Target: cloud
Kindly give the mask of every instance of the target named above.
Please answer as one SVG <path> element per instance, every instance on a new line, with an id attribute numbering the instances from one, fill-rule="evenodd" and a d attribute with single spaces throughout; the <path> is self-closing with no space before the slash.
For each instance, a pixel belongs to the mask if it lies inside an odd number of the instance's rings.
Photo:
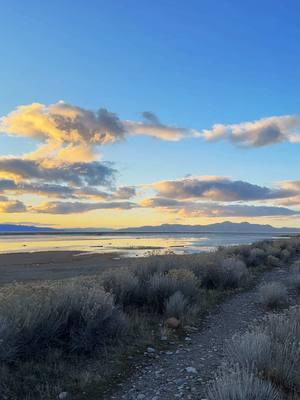
<path id="1" fill-rule="evenodd" d="M 76 190 L 69 186 L 53 184 L 44 183 L 40 184 L 39 183 L 23 182 L 25 183 L 20 182 L 18 183 L 13 180 L 4 179 L 0 179 L 0 193 L 5 193 L 9 192 L 15 195 L 30 194 L 30 193 L 44 196 L 64 198 L 76 197 Z"/>
<path id="2" fill-rule="evenodd" d="M 123 199 L 128 199 L 132 198 L 136 195 L 136 191 L 135 187 L 131 186 L 123 186 L 118 188 L 113 196 L 114 198 Z"/>
<path id="3" fill-rule="evenodd" d="M 280 187 L 284 190 L 290 191 L 291 192 L 291 196 L 285 199 L 280 199 L 277 203 L 282 205 L 289 206 L 296 205 L 294 206 L 300 205 L 300 181 L 284 181 L 279 183 Z"/>
<path id="4" fill-rule="evenodd" d="M 47 183 L 25 182 L 15 182 L 14 180 L 4 179 L 0 179 L 0 193 L 9 193 L 15 196 L 26 194 L 32 194 L 54 198 L 68 199 L 84 199 L 88 198 L 96 200 L 127 200 L 133 198 L 136 194 L 136 189 L 131 186 L 122 186 L 118 188 L 112 188 L 112 192 L 99 190 L 97 187 L 89 186 L 79 187 L 67 185 L 63 185 Z"/>
<path id="5" fill-rule="evenodd" d="M 0 119 L 0 133 L 31 138 L 36 140 L 37 147 L 31 152 L 18 156 L 0 156 L 0 193 L 15 197 L 13 199 L 2 196 L 0 200 L 0 212 L 22 212 L 26 210 L 37 212 L 64 214 L 85 212 L 100 209 L 130 209 L 139 206 L 130 200 L 136 196 L 136 189 L 132 186 L 117 186 L 116 182 L 118 173 L 113 164 L 100 160 L 99 147 L 125 140 L 129 136 L 142 135 L 168 141 L 177 141 L 192 137 L 204 137 L 207 141 L 226 140 L 243 147 L 260 147 L 284 141 L 300 142 L 300 117 L 291 115 L 265 118 L 256 121 L 230 125 L 215 124 L 212 129 L 200 132 L 195 130 L 163 123 L 152 111 L 143 111 L 137 121 L 123 120 L 115 113 L 103 108 L 96 111 L 92 111 L 60 101 L 54 104 L 47 105 L 36 103 L 20 106 L 10 113 Z M 300 204 L 300 181 L 281 182 L 275 187 L 267 187 L 222 177 L 199 177 L 195 176 L 177 180 L 168 180 L 151 184 L 156 193 L 156 197 L 144 200 L 141 206 L 157 208 L 189 215 L 196 215 L 200 213 L 211 215 L 223 214 L 227 216 L 251 213 L 284 213 L 295 216 L 297 212 L 286 207 Z M 17 196 L 27 195 L 47 196 L 49 202 L 36 206 L 22 203 Z M 228 204 L 235 202 L 271 202 L 277 205 Z"/>
<path id="6" fill-rule="evenodd" d="M 153 112 L 145 111 L 141 113 L 142 121 L 123 120 L 115 113 L 103 108 L 92 111 L 60 101 L 49 106 L 39 103 L 18 106 L 15 110 L 0 119 L 0 132 L 13 135 L 35 138 L 43 143 L 38 150 L 32 153 L 33 158 L 44 156 L 67 161 L 75 160 L 88 161 L 96 158 L 96 147 L 121 141 L 131 135 L 140 135 L 149 136 L 169 141 L 176 141 L 191 137 L 202 137 L 209 141 L 225 140 L 243 147 L 261 147 L 285 141 L 292 142 L 300 142 L 300 116 L 294 115 L 275 116 L 234 124 L 214 124 L 211 129 L 205 129 L 201 131 L 162 123 Z"/>
<path id="7" fill-rule="evenodd" d="M 38 103 L 34 103 L 17 107 L 17 109 L 1 119 L 1 130 L 6 133 L 40 139 L 53 141 L 59 143 L 71 143 L 104 144 L 110 142 L 114 142 L 123 138 L 126 133 L 122 123 L 117 115 L 102 108 L 94 112 L 75 106 L 60 101 L 60 102 L 48 106 Z"/>
<path id="8" fill-rule="evenodd" d="M 257 205 L 259 206 L 235 204 L 226 205 L 215 203 L 184 201 L 180 201 L 172 199 L 159 197 L 145 199 L 141 202 L 141 206 L 144 207 L 159 208 L 163 210 L 176 213 L 182 217 L 267 217 L 300 215 L 300 211 L 290 209 L 284 207 Z"/>
<path id="9" fill-rule="evenodd" d="M 32 160 L 14 157 L 0 157 L 0 176 L 10 176 L 17 179 L 32 179 L 49 182 L 62 182 L 81 186 L 84 185 L 93 185 L 110 186 L 113 182 L 116 171 L 111 167 L 109 163 L 103 163 L 96 161 L 88 163 L 83 162 L 65 163 L 59 163 L 56 167 L 47 165 L 47 162 L 40 160 Z"/>
<path id="10" fill-rule="evenodd" d="M 294 194 L 294 191 L 290 188 L 277 188 L 279 189 L 270 188 L 253 184 L 243 181 L 234 181 L 228 178 L 211 176 L 213 177 L 190 177 L 177 180 L 163 181 L 155 183 L 151 186 L 157 191 L 158 196 L 174 199 L 200 199 L 224 202 L 241 201 L 248 201 L 265 200 L 282 198 L 286 198 Z"/>
<path id="11" fill-rule="evenodd" d="M 180 128 L 171 126 L 161 123 L 157 117 L 151 112 L 145 112 L 141 114 L 145 122 L 133 121 L 122 121 L 118 115 L 103 108 L 96 111 L 92 111 L 60 101 L 54 104 L 48 106 L 38 103 L 34 103 L 17 107 L 15 110 L 0 119 L 0 132 L 13 135 L 29 137 L 37 139 L 47 144 L 42 145 L 38 150 L 31 155 L 35 158 L 47 155 L 53 157 L 55 156 L 60 159 L 74 160 L 74 152 L 86 161 L 92 159 L 95 155 L 95 147 L 101 145 L 118 142 L 130 135 L 143 135 L 155 137 L 164 140 L 178 140 L 193 133 L 193 131 L 185 128 Z"/>
<path id="12" fill-rule="evenodd" d="M 93 203 L 77 202 L 56 202 L 48 202 L 35 207 L 31 210 L 39 213 L 58 214 L 65 214 L 82 213 L 94 210 L 108 209 L 127 210 L 138 207 L 137 203 L 129 202 L 97 202 Z"/>
<path id="13" fill-rule="evenodd" d="M 24 212 L 26 211 L 26 207 L 24 203 L 18 200 L 11 200 L 4 196 L 0 196 L 0 213 L 17 213 Z"/>
<path id="14" fill-rule="evenodd" d="M 151 112 L 148 111 L 140 113 L 144 119 L 144 122 L 128 121 L 124 121 L 124 125 L 126 129 L 130 135 L 140 135 L 151 136 L 160 139 L 170 141 L 177 141 L 189 137 L 196 136 L 196 131 L 191 129 L 177 127 L 163 124 L 155 114 Z"/>
<path id="15" fill-rule="evenodd" d="M 236 124 L 230 124 L 226 125 L 222 124 L 216 124 L 210 129 L 204 129 L 199 135 L 210 141 L 214 141 L 225 140 L 243 147 L 248 147 L 253 148 L 266 146 L 282 142 L 300 142 L 300 117 L 297 115 L 287 115 L 283 116 L 274 116 L 253 121 Z"/>

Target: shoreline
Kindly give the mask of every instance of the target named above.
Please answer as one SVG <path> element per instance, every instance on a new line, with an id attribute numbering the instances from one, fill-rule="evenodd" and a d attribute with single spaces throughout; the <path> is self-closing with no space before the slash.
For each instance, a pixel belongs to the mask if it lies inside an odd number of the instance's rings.
<path id="1" fill-rule="evenodd" d="M 15 253 L 0 253 L 0 285 L 18 282 L 24 282 L 65 279 L 74 278 L 80 276 L 90 276 L 100 274 L 106 269 L 111 269 L 134 263 L 137 263 L 138 259 L 127 257 L 120 257 L 120 253 L 93 253 L 77 251 L 62 251 L 43 251 Z"/>

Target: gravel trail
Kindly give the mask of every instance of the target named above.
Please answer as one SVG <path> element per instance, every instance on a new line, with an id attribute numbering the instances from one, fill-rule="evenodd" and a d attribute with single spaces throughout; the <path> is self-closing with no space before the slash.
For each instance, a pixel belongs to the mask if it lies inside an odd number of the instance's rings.
<path id="1" fill-rule="evenodd" d="M 162 352 L 156 351 L 146 357 L 145 365 L 136 365 L 136 372 L 117 388 L 107 399 L 142 400 L 156 400 L 193 399 L 198 400 L 205 399 L 206 384 L 214 375 L 224 356 L 224 343 L 235 334 L 245 331 L 250 323 L 263 317 L 264 312 L 256 302 L 257 296 L 257 286 L 249 291 L 237 294 L 215 308 L 204 320 L 200 330 L 188 335 L 182 344 L 170 344 L 169 349 Z M 283 282 L 288 278 L 289 268 L 277 268 L 264 273 L 260 281 L 279 281 Z M 291 297 L 290 302 L 296 301 Z M 154 349 L 149 349 L 151 353 Z"/>

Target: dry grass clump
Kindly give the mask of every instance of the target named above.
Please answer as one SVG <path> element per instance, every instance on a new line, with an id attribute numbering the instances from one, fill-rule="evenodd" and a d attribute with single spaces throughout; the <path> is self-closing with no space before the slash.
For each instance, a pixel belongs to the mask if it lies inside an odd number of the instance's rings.
<path id="1" fill-rule="evenodd" d="M 292 265 L 291 274 L 290 279 L 289 277 L 288 283 L 289 287 L 293 290 L 300 291 L 300 261 L 296 262 Z"/>
<path id="2" fill-rule="evenodd" d="M 269 361 L 264 372 L 266 376 L 278 385 L 290 391 L 300 392 L 300 306 L 291 307 L 291 308 L 283 314 L 273 314 L 267 317 L 261 327 L 261 331 L 265 332 L 271 339 L 271 352 L 268 359 Z"/>
<path id="3" fill-rule="evenodd" d="M 226 353 L 228 358 L 239 364 L 242 368 L 253 368 L 259 370 L 259 371 L 264 370 L 269 362 L 269 360 L 271 349 L 271 340 L 270 336 L 263 332 L 257 331 L 253 332 L 249 331 L 242 335 L 235 335 L 226 345 Z"/>
<path id="4" fill-rule="evenodd" d="M 165 313 L 166 317 L 174 317 L 181 321 L 185 318 L 189 311 L 189 303 L 188 301 L 180 291 L 177 291 L 166 300 L 165 305 Z"/>
<path id="5" fill-rule="evenodd" d="M 232 365 L 238 366 L 238 373 L 230 374 L 231 384 L 231 389 L 227 387 L 229 380 L 225 368 L 212 385 L 213 391 L 210 390 L 210 395 L 214 394 L 225 393 L 227 397 L 223 397 L 225 399 L 243 399 L 248 397 L 241 397 L 240 391 L 236 398 L 230 390 L 242 389 L 240 386 L 241 380 L 241 375 L 245 378 L 244 385 L 249 386 L 243 389 L 251 392 L 252 382 L 247 380 L 247 376 L 251 373 L 252 378 L 263 380 L 270 389 L 273 385 L 292 395 L 300 392 L 300 306 L 291 307 L 291 308 L 284 313 L 280 314 L 271 314 L 266 317 L 262 323 L 253 327 L 252 330 L 242 335 L 236 335 L 226 346 L 227 361 L 226 367 L 229 371 Z M 231 393 L 232 397 L 227 393 Z M 222 397 L 214 397 L 217 399 Z"/>
<path id="6" fill-rule="evenodd" d="M 209 386 L 208 393 L 208 399 L 211 400 L 278 400 L 281 398 L 278 391 L 273 387 L 271 383 L 263 380 L 258 377 L 251 371 L 236 366 L 229 369 L 225 368 L 219 372 L 214 382 Z"/>
<path id="7" fill-rule="evenodd" d="M 262 284 L 259 288 L 258 293 L 258 301 L 263 307 L 271 309 L 279 307 L 287 304 L 288 294 L 286 287 L 282 283 L 278 282 L 270 282 Z"/>

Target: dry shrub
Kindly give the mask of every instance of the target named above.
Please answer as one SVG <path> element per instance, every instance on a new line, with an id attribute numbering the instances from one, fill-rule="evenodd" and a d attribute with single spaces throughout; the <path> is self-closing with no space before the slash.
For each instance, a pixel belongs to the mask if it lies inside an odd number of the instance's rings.
<path id="1" fill-rule="evenodd" d="M 166 300 L 165 305 L 165 313 L 166 317 L 174 317 L 181 321 L 183 320 L 186 315 L 188 311 L 189 306 L 189 302 L 188 301 L 180 291 L 177 291 Z"/>
<path id="2" fill-rule="evenodd" d="M 268 255 L 267 260 L 267 264 L 270 266 L 276 267 L 280 266 L 281 263 L 279 258 L 276 256 L 272 255 Z"/>
<path id="3" fill-rule="evenodd" d="M 62 348 L 67 352 L 81 352 L 88 353 L 119 340 L 127 331 L 127 322 L 125 316 L 114 305 L 113 298 L 101 289 L 75 285 L 69 285 L 64 287 L 42 291 L 27 297 L 17 293 L 9 297 L 6 301 L 1 303 L 0 310 L 0 333 L 1 337 L 0 346 L 0 360 L 5 361 L 11 361 L 20 357 L 31 357 L 35 355 L 45 353 L 54 348 Z"/>
<path id="4" fill-rule="evenodd" d="M 125 307 L 137 304 L 139 300 L 140 283 L 137 277 L 129 270 L 124 268 L 125 269 L 121 269 L 112 271 L 108 271 L 103 274 L 103 286 L 106 292 L 110 292 L 115 298 L 116 303 L 121 305 Z"/>
<path id="5" fill-rule="evenodd" d="M 268 282 L 270 283 L 265 283 L 260 286 L 258 292 L 258 299 L 259 303 L 265 307 L 270 309 L 282 306 L 286 304 L 287 302 L 287 297 L 288 295 L 286 287 L 281 283 L 279 282 Z"/>
<path id="6" fill-rule="evenodd" d="M 226 353 L 227 357 L 244 368 L 254 368 L 260 371 L 264 370 L 269 361 L 271 350 L 271 337 L 263 332 L 252 331 L 254 332 L 247 332 L 242 335 L 235 335 L 226 345 Z"/>
<path id="7" fill-rule="evenodd" d="M 220 264 L 216 264 L 212 265 L 206 267 L 202 279 L 202 287 L 209 289 L 235 289 L 245 285 L 249 277 L 249 273 L 244 262 L 236 258 L 232 257 L 221 261 Z"/>
<path id="8" fill-rule="evenodd" d="M 270 314 L 259 324 L 253 327 L 252 330 L 242 335 L 237 335 L 226 345 L 227 365 L 237 365 L 243 370 L 252 371 L 254 374 L 271 382 L 289 393 L 300 392 L 300 306 L 295 306 L 280 314 Z"/>
<path id="9" fill-rule="evenodd" d="M 251 371 L 236 366 L 229 369 L 224 367 L 219 373 L 213 383 L 211 383 L 208 389 L 208 399 L 211 400 L 279 400 L 280 396 L 277 390 L 273 387 L 271 383 L 263 380 L 258 377 Z"/>

